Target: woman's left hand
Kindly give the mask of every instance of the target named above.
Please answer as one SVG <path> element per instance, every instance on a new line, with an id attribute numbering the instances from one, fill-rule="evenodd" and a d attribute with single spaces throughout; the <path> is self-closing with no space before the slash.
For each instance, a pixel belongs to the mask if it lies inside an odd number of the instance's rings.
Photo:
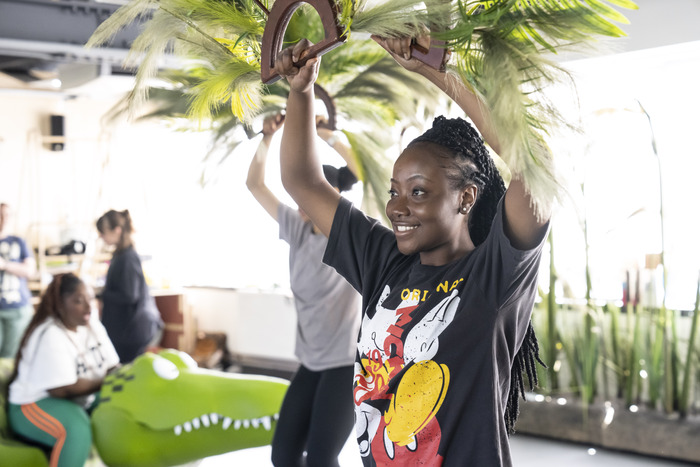
<path id="1" fill-rule="evenodd" d="M 392 55 L 396 62 L 404 68 L 410 71 L 419 72 L 428 66 L 416 58 L 412 58 L 411 45 L 415 43 L 426 49 L 430 48 L 431 41 L 429 35 L 425 34 L 416 37 L 414 43 L 414 38 L 410 37 L 384 38 L 374 35 L 370 37 Z"/>
<path id="2" fill-rule="evenodd" d="M 292 91 L 305 92 L 309 91 L 313 86 L 318 75 L 320 64 L 320 57 L 315 57 L 310 59 L 303 65 L 299 66 L 298 63 L 306 55 L 313 44 L 306 39 L 302 39 L 293 46 L 288 47 L 279 53 L 276 60 L 274 69 L 277 74 L 284 77 L 288 80 Z"/>

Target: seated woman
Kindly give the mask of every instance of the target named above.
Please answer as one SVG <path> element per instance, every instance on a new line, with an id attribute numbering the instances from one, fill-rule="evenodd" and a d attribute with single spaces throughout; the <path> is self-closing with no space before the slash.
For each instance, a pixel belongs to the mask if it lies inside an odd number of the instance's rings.
<path id="1" fill-rule="evenodd" d="M 93 404 L 107 372 L 119 364 L 119 358 L 105 330 L 90 305 L 90 297 L 83 281 L 73 274 L 56 275 L 42 297 L 39 307 L 22 338 L 16 358 L 14 373 L 10 379 L 8 413 L 10 425 L 15 434 L 22 438 L 51 448 L 50 466 L 71 467 L 82 466 L 88 458 L 92 442 L 91 425 L 87 411 Z"/>

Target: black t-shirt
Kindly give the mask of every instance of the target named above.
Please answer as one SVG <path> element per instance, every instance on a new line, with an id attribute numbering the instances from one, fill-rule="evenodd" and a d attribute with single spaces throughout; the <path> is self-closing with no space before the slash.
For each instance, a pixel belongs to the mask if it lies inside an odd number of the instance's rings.
<path id="1" fill-rule="evenodd" d="M 161 317 L 146 283 L 140 259 L 133 247 L 129 247 L 115 254 L 110 263 L 102 295 L 103 306 L 102 313 L 102 322 L 119 356 L 122 363 L 128 363 L 146 350 L 148 345 L 163 324 Z"/>
<path id="2" fill-rule="evenodd" d="M 521 251 L 512 247 L 503 230 L 501 201 L 490 233 L 486 240 L 467 256 L 443 266 L 421 266 L 419 255 L 406 256 L 399 252 L 393 232 L 353 207 L 342 198 L 333 223 L 324 261 L 335 268 L 363 295 L 363 316 L 355 364 L 354 397 L 356 416 L 356 432 L 364 466 L 375 465 L 492 466 L 511 465 L 504 415 L 510 384 L 511 365 L 527 331 L 537 288 L 537 272 L 544 240 L 533 250 Z"/>

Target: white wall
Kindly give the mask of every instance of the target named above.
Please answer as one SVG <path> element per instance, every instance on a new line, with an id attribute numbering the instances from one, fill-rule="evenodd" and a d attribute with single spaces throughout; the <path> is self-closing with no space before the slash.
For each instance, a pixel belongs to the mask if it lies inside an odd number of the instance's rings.
<path id="1" fill-rule="evenodd" d="M 295 362 L 294 349 L 297 322 L 293 299 L 290 294 L 277 292 L 241 291 L 225 289 L 187 287 L 185 291 L 186 303 L 193 308 L 199 331 L 226 332 L 228 349 L 244 361 L 254 359 L 277 360 L 282 364 Z"/>
<path id="2" fill-rule="evenodd" d="M 210 148 L 209 132 L 181 131 L 173 122 L 104 122 L 103 117 L 122 95 L 110 93 L 113 81 L 100 88 L 100 82 L 93 83 L 93 92 L 69 93 L 0 89 L 0 201 L 9 203 L 15 212 L 9 230 L 24 237 L 35 247 L 42 241 L 44 246 L 58 245 L 70 239 L 80 239 L 97 248 L 96 219 L 108 209 L 130 209 L 136 230 L 135 236 L 137 251 L 154 259 L 145 265 L 154 285 L 285 286 L 289 282 L 286 264 L 287 248 L 278 238 L 275 222 L 255 203 L 244 184 L 248 164 L 258 140 L 241 145 L 225 164 L 216 167 L 210 183 L 203 187 L 200 182 L 207 163 L 203 161 Z M 51 114 L 65 115 L 65 151 L 52 152 L 42 138 L 49 135 L 49 118 Z M 270 185 L 280 179 L 271 160 Z M 264 243 L 264 248 L 250 245 Z"/>
<path id="3" fill-rule="evenodd" d="M 189 191 L 181 189 L 191 180 L 193 186 L 198 175 L 194 169 L 202 157 L 183 158 L 182 154 L 205 152 L 208 135 L 183 134 L 171 131 L 163 123 L 121 124 L 110 126 L 102 121 L 103 114 L 116 102 L 118 96 L 90 95 L 71 98 L 69 94 L 18 90 L 0 90 L 0 199 L 10 204 L 15 210 L 14 229 L 20 235 L 30 235 L 40 224 L 42 233 L 51 241 L 57 241 L 59 224 L 68 224 L 76 229 L 94 234 L 94 222 L 107 208 L 128 209 L 146 226 L 150 217 L 166 218 L 173 215 L 182 216 L 175 210 Z M 50 151 L 41 138 L 48 135 L 49 114 L 65 115 L 66 150 L 58 152 Z"/>

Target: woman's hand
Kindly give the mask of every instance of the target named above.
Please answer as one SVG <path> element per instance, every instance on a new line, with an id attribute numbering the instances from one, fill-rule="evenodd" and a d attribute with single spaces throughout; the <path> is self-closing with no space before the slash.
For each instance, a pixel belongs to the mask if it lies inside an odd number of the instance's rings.
<path id="1" fill-rule="evenodd" d="M 302 39 L 292 47 L 288 47 L 280 52 L 275 62 L 274 71 L 288 80 L 292 91 L 303 92 L 309 91 L 312 87 L 318 75 L 320 64 L 320 57 L 315 57 L 310 59 L 303 65 L 299 67 L 298 63 L 308 52 L 308 50 L 313 44 L 306 39 Z"/>
<path id="2" fill-rule="evenodd" d="M 269 116 L 265 118 L 263 122 L 262 133 L 264 138 L 268 140 L 267 143 L 271 139 L 275 132 L 279 130 L 283 123 L 285 118 L 283 114 L 275 114 Z"/>
<path id="3" fill-rule="evenodd" d="M 262 131 L 262 135 L 271 135 L 275 133 L 281 126 L 284 121 L 284 114 L 275 114 L 269 116 L 264 119 Z"/>
<path id="4" fill-rule="evenodd" d="M 423 62 L 411 56 L 411 46 L 414 42 L 414 39 L 410 37 L 388 38 L 383 38 L 372 34 L 371 38 L 391 54 L 397 63 L 407 70 L 420 73 L 427 67 Z M 429 35 L 425 34 L 415 38 L 415 43 L 427 50 L 430 48 L 431 41 Z"/>
<path id="5" fill-rule="evenodd" d="M 76 382 L 70 385 L 49 389 L 47 391 L 51 397 L 60 398 L 71 398 L 91 394 L 100 390 L 104 378 L 91 379 L 79 378 Z"/>

